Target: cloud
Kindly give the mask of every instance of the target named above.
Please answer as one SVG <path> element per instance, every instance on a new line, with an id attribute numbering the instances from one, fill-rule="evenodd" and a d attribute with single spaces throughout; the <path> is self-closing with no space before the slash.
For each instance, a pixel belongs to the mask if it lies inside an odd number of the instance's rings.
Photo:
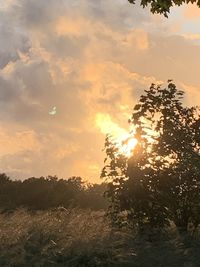
<path id="1" fill-rule="evenodd" d="M 28 53 L 30 46 L 29 40 L 26 36 L 26 35 L 21 32 L 20 31 L 5 14 L 1 9 L 0 11 L 0 18 L 1 16 L 0 23 L 0 34 L 1 38 L 0 51 L 0 69 L 2 69 L 10 62 L 14 62 L 18 60 L 19 58 L 19 52 L 24 53 Z"/>
<path id="2" fill-rule="evenodd" d="M 183 37 L 188 40 L 193 41 L 199 41 L 200 39 L 200 34 L 182 34 Z"/>
<path id="3" fill-rule="evenodd" d="M 200 87 L 190 85 L 182 83 L 180 83 L 180 85 L 183 89 L 185 92 L 185 101 L 188 106 L 199 106 L 200 92 Z"/>
<path id="4" fill-rule="evenodd" d="M 15 132 L 14 134 L 12 133 L 7 132 L 2 126 L 0 129 L 0 144 L 1 148 L 0 155 L 3 156 L 9 154 L 11 154 L 21 152 L 25 150 L 35 151 L 39 151 L 41 147 L 41 146 L 36 134 L 32 131 L 23 131 Z"/>
<path id="5" fill-rule="evenodd" d="M 106 113 L 97 113 L 95 117 L 95 121 L 96 125 L 104 135 L 109 134 L 113 136 L 115 138 L 122 138 L 122 139 L 127 135 L 127 131 L 119 126 L 117 123 L 113 122 L 110 115 Z"/>
<path id="6" fill-rule="evenodd" d="M 187 4 L 187 6 L 184 11 L 184 15 L 186 19 L 193 20 L 197 20 L 197 22 L 200 18 L 200 10 L 198 6 L 194 4 Z"/>
<path id="7" fill-rule="evenodd" d="M 149 46 L 148 33 L 142 29 L 138 29 L 140 28 L 133 30 L 128 33 L 126 38 L 125 41 L 129 47 L 132 47 L 134 43 L 139 48 L 137 49 L 145 50 L 149 48 Z"/>
<path id="8" fill-rule="evenodd" d="M 64 177 L 75 175 L 80 175 L 92 181 L 97 181 L 103 164 L 104 155 L 102 151 L 106 129 L 121 133 L 129 132 L 129 126 L 127 122 L 133 107 L 141 93 L 153 82 L 162 82 L 171 77 L 183 87 L 187 84 L 186 90 L 190 95 L 190 103 L 193 96 L 198 100 L 199 92 L 199 46 L 190 41 L 174 30 L 173 34 L 168 30 L 163 30 L 171 27 L 170 20 L 168 24 L 159 17 L 152 16 L 147 10 L 143 10 L 139 5 L 133 6 L 126 1 L 118 0 L 113 4 L 113 0 L 88 1 L 46 0 L 42 1 L 34 0 L 11 0 L 0 9 L 0 33 L 3 38 L 0 44 L 0 114 L 2 134 L 0 134 L 0 144 L 6 144 L 0 157 L 1 169 L 18 178 L 54 174 Z M 57 109 L 57 114 L 49 117 L 49 111 L 54 105 Z"/>

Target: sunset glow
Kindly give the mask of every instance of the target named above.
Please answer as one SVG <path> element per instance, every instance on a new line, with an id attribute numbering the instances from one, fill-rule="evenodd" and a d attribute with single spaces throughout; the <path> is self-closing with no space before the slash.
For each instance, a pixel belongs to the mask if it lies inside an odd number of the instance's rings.
<path id="1" fill-rule="evenodd" d="M 96 125 L 100 130 L 103 134 L 108 134 L 112 137 L 114 142 L 116 143 L 119 150 L 119 153 L 123 154 L 128 157 L 129 157 L 132 155 L 135 145 L 136 147 L 137 141 L 128 131 L 121 127 L 116 123 L 112 121 L 111 117 L 107 114 L 102 113 L 98 113 L 96 116 Z"/>
<path id="2" fill-rule="evenodd" d="M 199 237 L 200 217 L 200 112 L 200 0 L 59 0 L 0 0 L 0 223 L 0 267 L 29 266 L 86 266 L 113 266 L 200 266 L 200 241 Z"/>
<path id="3" fill-rule="evenodd" d="M 172 9 L 168 20 L 160 15 L 153 14 L 137 5 L 131 5 L 128 0 L 104 0 L 98 1 L 90 0 L 62 1 L 32 0 L 28 1 L 10 0 L 0 0 L 0 33 L 1 37 L 0 48 L 0 144 L 2 148 L 0 152 L 0 169 L 15 179 L 23 179 L 33 176 L 37 177 L 55 174 L 61 177 L 68 177 L 78 175 L 91 182 L 101 182 L 100 175 L 105 156 L 104 145 L 106 134 L 110 134 L 118 145 L 119 152 L 130 157 L 138 140 L 134 139 L 134 127 L 130 128 L 128 121 L 132 114 L 134 105 L 138 102 L 139 98 L 151 83 L 162 84 L 169 79 L 173 79 L 177 86 L 186 92 L 185 105 L 199 105 L 200 93 L 199 65 L 200 59 L 200 36 L 199 32 L 200 22 L 200 9 L 192 5 L 183 6 Z M 149 136 L 154 137 L 153 132 L 148 132 Z"/>
<path id="4" fill-rule="evenodd" d="M 123 154 L 127 157 L 129 157 L 127 158 L 131 157 L 134 152 L 134 149 L 138 142 L 137 139 L 136 139 L 133 137 L 128 137 L 126 140 L 122 141 L 120 145 L 119 146 L 119 152 Z"/>

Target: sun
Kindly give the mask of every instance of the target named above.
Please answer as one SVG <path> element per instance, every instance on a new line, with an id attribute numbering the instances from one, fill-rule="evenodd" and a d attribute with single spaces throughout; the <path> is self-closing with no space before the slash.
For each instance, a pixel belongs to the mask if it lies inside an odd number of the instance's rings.
<path id="1" fill-rule="evenodd" d="M 138 142 L 134 137 L 128 136 L 130 137 L 128 137 L 119 143 L 118 148 L 119 149 L 119 153 L 123 154 L 124 155 L 129 158 L 130 157 L 132 156 L 134 149 Z"/>
<path id="2" fill-rule="evenodd" d="M 130 133 L 126 130 L 118 125 L 117 123 L 113 121 L 109 114 L 102 113 L 98 113 L 96 114 L 95 123 L 96 125 L 100 130 L 103 134 L 110 134 L 112 137 L 114 142 L 115 142 L 118 149 L 119 153 L 124 155 L 127 157 L 131 157 L 134 149 L 138 142 L 136 138 L 134 138 L 134 135 Z"/>

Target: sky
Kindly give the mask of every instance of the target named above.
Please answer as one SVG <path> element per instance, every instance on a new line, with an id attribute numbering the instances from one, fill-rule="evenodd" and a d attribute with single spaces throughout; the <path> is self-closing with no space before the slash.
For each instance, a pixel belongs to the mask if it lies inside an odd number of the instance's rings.
<path id="1" fill-rule="evenodd" d="M 186 105 L 200 105 L 200 9 L 192 5 L 187 5 L 177 8 L 173 8 L 168 19 L 160 15 L 152 15 L 148 8 L 144 9 L 137 4 L 132 6 L 127 0 L 23 0 L 0 0 L 0 172 L 4 172 L 14 179 L 24 179 L 33 176 L 37 177 L 51 175 L 56 175 L 60 178 L 67 178 L 73 176 L 80 176 L 89 182 L 102 182 L 99 178 L 105 156 L 103 149 L 106 134 L 111 134 L 117 138 L 129 132 L 128 120 L 132 110 L 143 90 L 149 87 L 152 82 L 165 84 L 168 79 L 173 79 L 177 86 L 186 92 L 184 101 Z"/>

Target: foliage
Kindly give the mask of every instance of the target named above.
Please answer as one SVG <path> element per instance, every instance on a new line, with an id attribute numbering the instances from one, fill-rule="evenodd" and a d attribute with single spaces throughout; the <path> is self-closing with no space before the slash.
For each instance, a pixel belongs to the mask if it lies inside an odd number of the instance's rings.
<path id="1" fill-rule="evenodd" d="M 135 136 L 138 140 L 138 144 L 135 149 L 133 155 L 128 159 L 119 153 L 116 146 L 109 139 L 109 137 L 106 138 L 105 148 L 107 156 L 106 163 L 101 175 L 110 179 L 109 188 L 106 194 L 111 203 L 110 208 L 110 213 L 114 221 L 118 223 L 122 213 L 126 215 L 125 219 L 130 223 L 135 224 L 136 221 L 142 229 L 145 225 L 161 228 L 172 220 L 181 230 L 186 230 L 189 223 L 193 223 L 194 228 L 198 226 L 200 222 L 200 145 L 200 120 L 198 107 L 184 107 L 182 103 L 183 91 L 177 89 L 174 83 L 169 80 L 167 88 L 162 88 L 153 84 L 150 86 L 149 90 L 145 90 L 145 94 L 141 96 L 139 102 L 134 108 L 132 116 L 129 122 L 135 126 Z"/>
<path id="2" fill-rule="evenodd" d="M 14 181 L 9 178 L 6 174 L 0 174 L 0 208 L 5 211 L 15 209 L 19 207 L 25 207 L 31 210 L 42 210 L 62 206 L 66 208 L 70 206 L 76 207 L 77 206 L 83 208 L 90 208 L 94 210 L 105 209 L 107 206 L 107 202 L 103 196 L 105 189 L 105 184 L 98 184 L 88 185 L 83 182 L 82 178 L 78 177 L 72 177 L 68 179 L 59 179 L 55 176 L 42 177 L 38 178 L 33 177 L 22 181 Z"/>
<path id="3" fill-rule="evenodd" d="M 196 3 L 199 8 L 200 6 L 200 2 L 196 0 L 160 0 L 142 0 L 141 3 L 140 3 L 143 8 L 148 7 L 146 6 L 150 5 L 151 11 L 154 15 L 154 13 L 162 14 L 166 17 L 168 17 L 168 13 L 170 13 L 170 9 L 174 6 L 180 6 L 186 3 L 187 4 L 191 3 L 192 4 Z M 135 0 L 128 0 L 130 3 L 135 4 Z"/>

